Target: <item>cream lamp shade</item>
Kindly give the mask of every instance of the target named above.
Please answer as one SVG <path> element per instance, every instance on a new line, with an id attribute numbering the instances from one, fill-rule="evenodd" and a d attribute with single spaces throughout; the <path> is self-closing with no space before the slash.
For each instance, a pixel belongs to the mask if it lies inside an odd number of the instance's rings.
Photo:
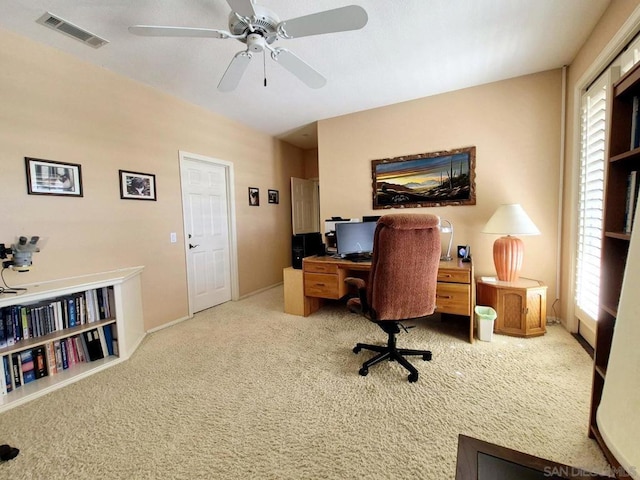
<path id="1" fill-rule="evenodd" d="M 519 204 L 503 204 L 498 207 L 483 229 L 482 233 L 503 235 L 494 242 L 493 249 L 494 264 L 500 281 L 511 282 L 517 281 L 524 257 L 524 246 L 523 241 L 513 235 L 540 235 L 539 230 Z"/>

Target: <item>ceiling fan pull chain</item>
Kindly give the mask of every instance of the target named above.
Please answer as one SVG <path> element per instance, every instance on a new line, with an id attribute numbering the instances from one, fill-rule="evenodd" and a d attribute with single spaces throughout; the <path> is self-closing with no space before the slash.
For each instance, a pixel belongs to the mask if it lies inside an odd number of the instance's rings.
<path id="1" fill-rule="evenodd" d="M 264 82 L 264 87 L 267 87 L 266 68 L 266 54 L 264 50 L 263 51 L 263 64 Z"/>

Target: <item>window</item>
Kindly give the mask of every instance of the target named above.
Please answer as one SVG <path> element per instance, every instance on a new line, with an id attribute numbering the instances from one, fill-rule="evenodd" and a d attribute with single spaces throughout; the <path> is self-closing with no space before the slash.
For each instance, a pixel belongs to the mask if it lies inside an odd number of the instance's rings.
<path id="1" fill-rule="evenodd" d="M 581 133 L 578 214 L 578 235 L 575 277 L 575 314 L 583 322 L 594 325 L 598 315 L 600 282 L 600 271 L 605 173 L 608 95 L 611 82 L 629 70 L 640 61 L 640 38 L 636 38 L 627 47 L 583 94 L 581 104 Z"/>
<path id="2" fill-rule="evenodd" d="M 602 231 L 606 141 L 607 102 L 608 74 L 604 73 L 585 93 L 582 98 L 581 127 L 581 142 L 578 217 L 578 235 L 576 277 L 576 315 L 582 320 L 597 319 L 600 282 L 600 258 Z"/>

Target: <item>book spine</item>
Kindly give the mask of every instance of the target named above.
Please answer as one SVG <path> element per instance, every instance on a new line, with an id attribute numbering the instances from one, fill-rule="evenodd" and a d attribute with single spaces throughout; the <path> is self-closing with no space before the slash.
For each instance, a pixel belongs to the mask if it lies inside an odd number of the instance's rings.
<path id="1" fill-rule="evenodd" d="M 20 358 L 18 353 L 13 353 L 11 359 L 12 360 L 14 387 L 16 388 L 21 387 L 23 383 L 22 380 L 23 376 L 22 375 L 22 370 L 21 365 Z"/>
<path id="2" fill-rule="evenodd" d="M 22 384 L 30 383 L 36 379 L 34 359 L 32 350 L 23 350 L 25 351 L 20 352 L 19 356 L 22 368 Z"/>
<path id="3" fill-rule="evenodd" d="M 632 106 L 631 129 L 631 133 L 630 150 L 640 147 L 640 123 L 638 120 L 639 113 L 640 101 L 638 96 L 634 96 L 632 100 Z"/>
<path id="4" fill-rule="evenodd" d="M 55 350 L 53 342 L 50 342 L 45 345 L 48 371 L 50 376 L 57 373 L 57 366 L 56 361 Z"/>
<path id="5" fill-rule="evenodd" d="M 22 338 L 27 339 L 33 336 L 33 331 L 32 324 L 30 329 L 29 320 L 29 316 L 31 309 L 28 307 L 22 306 L 24 307 L 19 307 L 19 312 L 22 329 Z"/>
<path id="6" fill-rule="evenodd" d="M 631 171 L 628 176 L 627 181 L 626 203 L 625 208 L 625 218 L 624 233 L 631 233 L 635 211 L 637 192 L 637 171 Z"/>
<path id="7" fill-rule="evenodd" d="M 22 338 L 22 329 L 19 308 L 19 306 L 12 306 L 11 308 L 12 316 L 13 332 L 15 343 L 19 342 Z"/>
<path id="8" fill-rule="evenodd" d="M 104 335 L 106 346 L 106 350 L 109 356 L 114 355 L 113 343 L 112 326 L 113 325 L 104 325 L 103 328 Z"/>
<path id="9" fill-rule="evenodd" d="M 67 300 L 69 315 L 69 327 L 73 327 L 76 326 L 76 312 L 75 301 L 73 297 L 68 297 Z"/>
<path id="10" fill-rule="evenodd" d="M 66 370 L 67 369 L 69 368 L 68 356 L 67 351 L 67 346 L 65 341 L 61 339 L 60 344 L 61 350 L 62 368 Z"/>
<path id="11" fill-rule="evenodd" d="M 4 371 L 4 381 L 5 387 L 4 389 L 7 393 L 13 391 L 12 373 L 12 369 L 9 355 L 4 355 L 2 358 L 3 367 Z"/>
<path id="12" fill-rule="evenodd" d="M 41 345 L 42 346 L 35 347 L 32 351 L 32 355 L 34 363 L 34 370 L 36 379 L 42 378 L 48 375 L 47 363 L 45 351 L 45 347 Z"/>
<path id="13" fill-rule="evenodd" d="M 64 369 L 63 365 L 62 352 L 62 348 L 61 343 L 59 340 L 55 340 L 57 341 L 54 341 L 54 351 L 56 366 L 56 370 L 59 372 L 63 370 Z"/>
<path id="14" fill-rule="evenodd" d="M 7 347 L 6 331 L 5 327 L 4 314 L 5 308 L 1 309 L 0 310 L 0 349 L 3 348 Z"/>
<path id="15" fill-rule="evenodd" d="M 0 387 L 0 395 L 6 395 L 10 390 L 7 389 L 6 376 L 6 374 L 7 370 L 5 366 L 4 359 L 5 357 L 3 356 L 0 362 L 0 380 L 1 378 Z"/>
<path id="16" fill-rule="evenodd" d="M 5 333 L 7 344 L 7 346 L 11 346 L 15 345 L 15 340 L 13 320 L 12 307 L 7 307 L 5 310 L 4 320 L 5 324 Z"/>

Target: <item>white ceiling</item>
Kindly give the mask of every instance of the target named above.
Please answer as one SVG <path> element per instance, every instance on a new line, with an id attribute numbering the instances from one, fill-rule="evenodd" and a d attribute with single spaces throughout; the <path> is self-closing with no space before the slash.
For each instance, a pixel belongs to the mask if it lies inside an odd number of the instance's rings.
<path id="1" fill-rule="evenodd" d="M 142 37 L 129 34 L 127 27 L 137 24 L 167 25 L 227 29 L 230 6 L 222 0 L 0 0 L 0 26 L 156 88 L 304 148 L 316 147 L 315 121 L 323 119 L 559 67 L 570 63 L 611 0 L 321 0 L 257 0 L 258 4 L 271 9 L 283 20 L 356 3 L 368 12 L 369 22 L 362 30 L 291 39 L 279 39 L 275 45 L 286 47 L 327 77 L 327 86 L 317 90 L 309 88 L 267 56 L 266 62 L 267 88 L 263 86 L 263 56 L 255 56 L 236 90 L 229 93 L 217 92 L 216 86 L 235 53 L 246 47 L 235 39 Z M 35 22 L 47 11 L 108 40 L 108 45 L 96 50 Z"/>

